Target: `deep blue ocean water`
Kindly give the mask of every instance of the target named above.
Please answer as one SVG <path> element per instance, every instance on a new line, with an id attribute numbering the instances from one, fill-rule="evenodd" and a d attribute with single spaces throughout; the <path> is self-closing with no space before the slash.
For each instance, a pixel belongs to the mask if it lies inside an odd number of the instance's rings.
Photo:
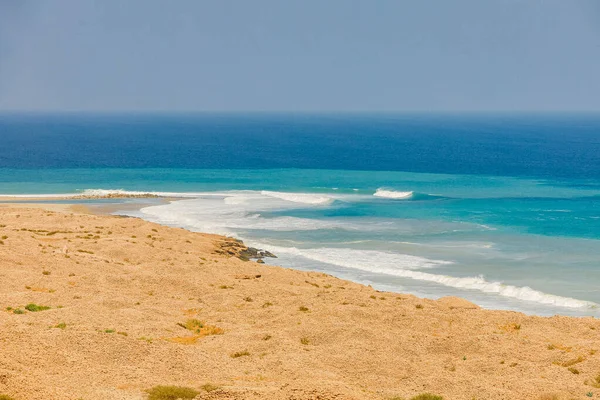
<path id="1" fill-rule="evenodd" d="M 119 190 L 176 194 L 186 198 L 166 205 L 151 200 L 141 211 L 127 212 L 160 223 L 239 237 L 249 243 L 273 250 L 280 257 L 274 263 L 296 268 L 323 271 L 388 290 L 408 292 L 427 297 L 458 295 L 490 308 L 507 308 L 544 315 L 559 314 L 600 316 L 600 118 L 596 115 L 301 115 L 267 114 L 148 115 L 54 115 L 0 114 L 0 194 L 62 194 Z"/>

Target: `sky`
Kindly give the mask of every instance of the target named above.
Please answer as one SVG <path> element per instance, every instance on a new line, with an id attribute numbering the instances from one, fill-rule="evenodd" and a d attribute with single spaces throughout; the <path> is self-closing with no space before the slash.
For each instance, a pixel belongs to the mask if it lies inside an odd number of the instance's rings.
<path id="1" fill-rule="evenodd" d="M 196 111 L 385 112 L 446 112 L 531 111 L 600 112 L 600 0 L 412 0 L 251 0 L 0 0 L 0 111 L 141 111 L 192 112 Z"/>

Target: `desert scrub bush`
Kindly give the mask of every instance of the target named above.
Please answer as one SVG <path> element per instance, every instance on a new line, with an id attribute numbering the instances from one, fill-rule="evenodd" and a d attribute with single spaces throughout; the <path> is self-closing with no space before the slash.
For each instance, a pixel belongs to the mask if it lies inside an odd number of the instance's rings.
<path id="1" fill-rule="evenodd" d="M 224 333 L 223 329 L 215 326 L 207 325 L 203 322 L 196 319 L 188 319 L 185 324 L 180 323 L 176 324 L 188 330 L 192 331 L 195 335 L 182 337 L 166 338 L 166 340 L 176 343 L 181 344 L 188 345 L 196 343 L 199 339 L 205 336 L 214 335 L 220 335 Z"/>
<path id="2" fill-rule="evenodd" d="M 262 308 L 267 308 L 274 305 L 272 304 L 274 303 L 269 302 L 265 302 L 262 306 Z"/>
<path id="3" fill-rule="evenodd" d="M 600 375 L 599 373 L 596 377 L 591 380 L 586 380 L 585 383 L 586 384 L 595 388 L 600 388 Z"/>
<path id="4" fill-rule="evenodd" d="M 50 308 L 52 307 L 39 305 L 32 303 L 25 305 L 25 309 L 31 312 L 38 312 L 47 310 L 52 309 Z"/>
<path id="5" fill-rule="evenodd" d="M 409 400 L 443 400 L 443 397 L 441 396 L 428 393 L 424 393 L 413 397 Z"/>
<path id="6" fill-rule="evenodd" d="M 219 328 L 215 326 L 207 325 L 203 322 L 196 319 L 188 319 L 184 325 L 183 323 L 183 327 L 201 336 L 216 335 L 222 334 L 224 333 L 223 329 Z"/>
<path id="7" fill-rule="evenodd" d="M 54 326 L 54 328 L 63 329 L 63 331 L 66 327 L 67 326 L 66 323 L 62 322 L 63 323 L 60 323 Z"/>
<path id="8" fill-rule="evenodd" d="M 574 365 L 582 362 L 585 361 L 585 357 L 581 356 L 578 357 L 570 360 L 569 360 L 562 362 L 554 362 L 553 364 L 562 366 L 563 367 L 571 367 Z"/>
<path id="9" fill-rule="evenodd" d="M 308 312 L 309 310 L 308 308 L 304 306 L 300 306 L 299 309 L 299 311 L 304 312 Z"/>
<path id="10" fill-rule="evenodd" d="M 246 350 L 242 351 L 240 351 L 230 354 L 230 357 L 233 358 L 238 358 L 246 356 L 250 356 L 250 353 Z"/>
<path id="11" fill-rule="evenodd" d="M 14 312 L 12 313 L 17 314 L 23 314 L 26 312 L 18 308 L 12 311 Z"/>
<path id="12" fill-rule="evenodd" d="M 415 307 L 417 309 L 423 309 L 423 305 L 421 304 L 416 304 Z"/>
<path id="13" fill-rule="evenodd" d="M 180 323 L 178 323 L 178 325 L 188 330 L 194 331 L 198 331 L 204 327 L 204 323 L 203 322 L 196 319 L 188 319 L 184 324 Z"/>
<path id="14" fill-rule="evenodd" d="M 0 400 L 16 400 L 12 397 L 7 395 L 1 394 L 0 395 Z"/>
<path id="15" fill-rule="evenodd" d="M 194 399 L 200 392 L 194 389 L 185 387 L 175 386 L 156 386 L 146 391 L 149 395 L 147 400 L 171 400 L 184 399 L 182 400 Z"/>
<path id="16" fill-rule="evenodd" d="M 205 391 L 207 392 L 211 392 L 220 389 L 220 387 L 216 385 L 214 385 L 210 383 L 207 383 L 200 387 Z"/>
<path id="17" fill-rule="evenodd" d="M 307 345 L 311 342 L 310 341 L 307 337 L 302 337 L 300 340 L 301 344 L 303 345 Z"/>
<path id="18" fill-rule="evenodd" d="M 51 274 L 51 272 L 46 270 L 45 269 L 42 273 L 42 274 L 47 276 Z"/>
<path id="19" fill-rule="evenodd" d="M 501 325 L 500 324 L 499 329 L 505 332 L 512 332 L 519 331 L 521 328 L 521 324 L 513 323 L 507 323 L 509 324 Z"/>

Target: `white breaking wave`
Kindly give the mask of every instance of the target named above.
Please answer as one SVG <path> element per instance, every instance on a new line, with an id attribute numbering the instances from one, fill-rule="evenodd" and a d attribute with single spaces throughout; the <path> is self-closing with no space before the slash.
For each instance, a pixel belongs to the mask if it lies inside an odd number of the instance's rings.
<path id="1" fill-rule="evenodd" d="M 158 205 L 142 208 L 139 212 L 143 217 L 159 223 L 181 226 L 198 231 L 228 235 L 236 235 L 239 230 L 296 231 L 331 229 L 361 229 L 361 225 L 344 223 L 340 221 L 326 221 L 314 219 L 286 216 L 267 218 L 263 217 L 260 213 L 299 208 L 323 206 L 332 202 L 333 198 L 305 193 L 289 193 L 262 191 L 229 191 L 223 192 L 202 193 L 192 199 L 176 201 L 169 204 Z"/>
<path id="2" fill-rule="evenodd" d="M 407 191 L 405 192 L 389 190 L 381 188 L 378 188 L 374 194 L 372 195 L 376 197 L 377 197 L 393 199 L 407 199 L 412 197 L 413 195 L 413 191 Z"/>
<path id="3" fill-rule="evenodd" d="M 334 199 L 330 197 L 315 194 L 301 193 L 282 192 L 266 191 L 261 191 L 260 194 L 262 195 L 296 203 L 310 204 L 314 205 L 323 204 L 328 204 L 332 203 Z"/>
<path id="4" fill-rule="evenodd" d="M 332 248 L 301 249 L 270 246 L 269 249 L 277 254 L 288 254 L 302 257 L 319 262 L 375 273 L 436 283 L 453 288 L 475 290 L 530 302 L 569 308 L 597 308 L 598 304 L 592 302 L 549 294 L 527 287 L 519 287 L 497 282 L 486 281 L 483 276 L 473 277 L 456 277 L 420 271 L 416 269 L 436 267 L 452 263 L 447 261 L 433 260 L 407 255 L 365 250 Z"/>
<path id="5" fill-rule="evenodd" d="M 433 260 L 421 257 L 396 253 L 372 250 L 362 250 L 343 248 L 323 248 L 301 249 L 293 247 L 289 247 L 267 246 L 269 250 L 279 254 L 284 253 L 304 257 L 316 261 L 329 264 L 337 265 L 349 268 L 358 269 L 375 272 L 377 268 L 392 269 L 399 268 L 409 270 L 436 267 L 453 263 L 449 261 L 439 260 Z M 376 265 L 376 267 L 366 267 Z"/>

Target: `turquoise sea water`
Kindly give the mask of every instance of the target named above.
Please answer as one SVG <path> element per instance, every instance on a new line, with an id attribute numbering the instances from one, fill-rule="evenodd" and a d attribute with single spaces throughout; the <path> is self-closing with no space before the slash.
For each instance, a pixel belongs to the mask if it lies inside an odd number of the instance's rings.
<path id="1" fill-rule="evenodd" d="M 280 257 L 270 262 L 290 267 L 322 271 L 384 289 L 435 298 L 446 295 L 462 296 L 488 308 L 506 308 L 537 314 L 600 315 L 600 118 L 567 116 L 561 119 L 536 117 L 312 116 L 177 116 L 154 118 L 146 116 L 12 116 L 0 117 L 0 194 L 47 194 L 100 193 L 118 190 L 182 196 L 181 200 L 162 205 L 152 199 L 139 211 L 127 213 L 160 223 L 239 237 L 251 245 L 270 249 Z"/>

